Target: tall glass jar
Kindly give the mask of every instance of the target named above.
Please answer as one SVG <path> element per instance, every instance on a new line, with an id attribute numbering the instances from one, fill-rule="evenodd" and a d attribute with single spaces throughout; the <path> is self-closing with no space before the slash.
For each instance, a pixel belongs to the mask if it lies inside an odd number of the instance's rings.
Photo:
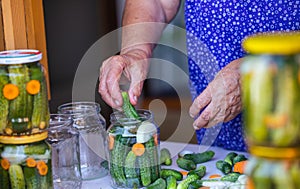
<path id="1" fill-rule="evenodd" d="M 49 119 L 49 112 L 46 81 L 43 68 L 39 61 L 41 60 L 42 56 L 41 52 L 36 50 L 13 50 L 7 51 L 0 52 L 0 130 L 0 135 L 25 135 L 43 132 L 44 129 L 48 127 Z"/>
<path id="2" fill-rule="evenodd" d="M 300 158 L 300 63 L 300 33 L 296 32 L 283 32 L 277 33 L 258 34 L 245 39 L 243 46 L 249 52 L 241 66 L 242 82 L 242 88 L 243 104 L 245 109 L 244 113 L 245 127 L 245 133 L 249 146 L 250 153 L 257 156 L 273 158 Z"/>
<path id="3" fill-rule="evenodd" d="M 51 156 L 51 147 L 45 140 L 47 137 L 47 132 L 37 134 L 28 136 L 0 136 L 0 164 L 1 162 L 0 171 L 0 185 L 1 189 L 27 188 L 38 189 L 52 189 L 53 187 L 52 177 Z"/>
<path id="4" fill-rule="evenodd" d="M 125 188 L 142 187 L 147 186 L 156 180 L 160 175 L 160 166 L 159 159 L 160 155 L 159 140 L 159 130 L 157 126 L 154 122 L 152 113 L 147 110 L 137 110 L 140 118 L 139 120 L 128 118 L 123 113 L 118 111 L 111 114 L 110 118 L 111 124 L 108 130 L 108 139 L 109 159 L 110 173 L 112 180 L 112 186 L 115 188 Z"/>
<path id="5" fill-rule="evenodd" d="M 105 146 L 107 135 L 105 128 L 106 124 L 104 117 L 100 113 L 101 109 L 99 104 L 94 102 L 74 102 L 63 104 L 58 107 L 58 113 L 68 115 L 73 119 L 73 126 L 79 133 L 79 144 L 80 162 L 80 166 L 81 176 L 83 180 L 88 180 L 100 178 L 108 174 L 107 168 L 102 166 L 106 160 L 108 152 Z"/>

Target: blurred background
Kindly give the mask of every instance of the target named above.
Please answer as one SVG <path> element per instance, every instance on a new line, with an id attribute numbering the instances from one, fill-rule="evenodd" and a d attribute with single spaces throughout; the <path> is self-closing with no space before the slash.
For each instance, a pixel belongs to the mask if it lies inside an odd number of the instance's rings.
<path id="1" fill-rule="evenodd" d="M 56 112 L 58 106 L 64 103 L 72 101 L 72 87 L 76 71 L 81 60 L 87 51 L 97 40 L 120 27 L 124 4 L 124 0 L 44 0 L 44 10 L 46 33 L 49 70 L 51 91 L 50 110 L 52 113 Z M 150 74 L 154 75 L 158 78 L 167 78 L 168 82 L 157 79 L 149 79 L 145 81 L 144 89 L 137 108 L 150 109 L 154 114 L 154 118 L 160 127 L 161 137 L 162 140 L 196 143 L 196 139 L 192 124 L 193 120 L 188 115 L 188 109 L 191 104 L 191 99 L 188 87 L 188 78 L 178 76 L 176 70 L 169 69 L 167 64 L 162 63 L 169 62 L 179 67 L 179 69 L 188 74 L 187 56 L 174 48 L 162 45 L 158 45 L 154 51 L 153 58 L 163 61 L 158 65 L 150 68 Z M 166 29 L 162 36 L 161 40 L 175 40 L 179 44 L 185 46 L 185 35 L 171 27 Z M 95 101 L 101 104 L 101 113 L 105 118 L 109 126 L 109 116 L 112 111 L 110 107 L 103 102 L 95 87 Z M 183 0 L 178 14 L 171 23 L 179 27 L 184 28 L 184 2 Z M 100 65 L 100 61 L 95 63 Z M 178 92 L 180 90 L 180 99 Z"/>

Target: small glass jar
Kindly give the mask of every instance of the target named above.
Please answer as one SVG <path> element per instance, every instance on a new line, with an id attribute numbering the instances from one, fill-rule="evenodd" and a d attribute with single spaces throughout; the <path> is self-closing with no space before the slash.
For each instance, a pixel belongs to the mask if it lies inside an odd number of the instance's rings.
<path id="1" fill-rule="evenodd" d="M 12 136 L 0 136 L 0 182 L 1 189 L 26 188 L 39 189 L 43 188 L 48 189 L 52 189 L 53 187 L 52 177 L 51 156 L 51 147 L 45 140 L 47 137 L 47 132 L 41 133 L 29 136 L 22 136 L 18 137 Z"/>
<path id="2" fill-rule="evenodd" d="M 249 55 L 245 57 L 241 66 L 242 82 L 242 96 L 244 109 L 245 133 L 249 146 L 249 150 L 252 154 L 263 157 L 288 158 L 295 158 L 300 157 L 300 72 L 300 33 L 296 32 L 284 32 L 278 33 L 257 34 L 246 39 L 243 45 L 245 50 L 249 52 Z"/>
<path id="3" fill-rule="evenodd" d="M 48 127 L 49 119 L 49 113 L 47 91 L 47 87 L 43 68 L 39 61 L 41 60 L 42 56 L 41 52 L 36 50 L 13 50 L 7 51 L 0 52 L 0 113 L 1 111 L 0 120 L 0 135 L 10 135 L 8 136 L 25 135 L 39 133 Z"/>
<path id="4" fill-rule="evenodd" d="M 283 160 L 273 159 L 268 159 L 255 157 L 251 157 L 248 161 L 245 170 L 245 174 L 248 175 L 248 188 L 263 189 L 300 189 L 300 159 L 287 159 Z"/>
<path id="5" fill-rule="evenodd" d="M 111 114 L 110 118 L 111 124 L 108 130 L 108 138 L 109 160 L 110 173 L 112 180 L 112 187 L 117 188 L 131 188 L 136 187 L 140 188 L 148 185 L 154 182 L 158 178 L 160 177 L 160 165 L 159 161 L 160 155 L 159 134 L 159 130 L 157 126 L 154 122 L 152 113 L 147 110 L 137 110 L 140 118 L 139 120 L 128 118 L 121 112 L 118 111 Z"/>
<path id="6" fill-rule="evenodd" d="M 73 102 L 69 103 L 63 104 L 58 107 L 58 113 L 68 115 L 73 119 L 73 126 L 79 133 L 79 144 L 80 162 L 80 166 L 81 176 L 83 180 L 88 180 L 100 178 L 106 176 L 108 173 L 107 168 L 102 166 L 104 161 L 106 161 L 108 152 L 107 153 L 106 142 L 107 134 L 105 129 L 106 127 L 106 123 L 104 117 L 100 114 L 101 109 L 99 104 L 94 102 Z"/>

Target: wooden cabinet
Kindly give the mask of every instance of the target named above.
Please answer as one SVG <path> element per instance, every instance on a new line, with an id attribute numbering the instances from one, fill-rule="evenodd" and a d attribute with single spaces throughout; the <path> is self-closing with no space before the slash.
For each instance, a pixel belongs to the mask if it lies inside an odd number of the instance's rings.
<path id="1" fill-rule="evenodd" d="M 44 22 L 43 1 L 41 0 L 0 0 L 1 4 L 0 5 L 0 50 L 25 49 L 36 49 L 41 51 L 43 55 L 41 62 L 44 66 L 47 80 L 48 88 L 50 92 L 49 84 L 48 66 L 46 44 L 46 39 Z"/>

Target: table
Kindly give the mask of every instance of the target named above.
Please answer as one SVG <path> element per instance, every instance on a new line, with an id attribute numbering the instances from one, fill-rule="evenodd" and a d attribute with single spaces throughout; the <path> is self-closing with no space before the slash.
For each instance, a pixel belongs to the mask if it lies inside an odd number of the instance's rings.
<path id="1" fill-rule="evenodd" d="M 217 160 L 224 159 L 225 157 L 230 151 L 217 147 L 212 147 L 202 146 L 195 144 L 188 144 L 180 143 L 176 142 L 162 141 L 160 145 L 160 148 L 168 148 L 170 151 L 173 158 L 173 162 L 171 166 L 162 166 L 162 168 L 170 168 L 178 170 L 182 170 L 177 166 L 176 161 L 178 153 L 183 150 L 187 150 L 195 152 L 202 152 L 206 150 L 212 150 L 216 153 L 215 154 L 214 158 L 210 161 L 203 164 L 201 165 L 205 165 L 207 169 L 206 172 L 205 178 L 212 174 L 223 174 L 216 168 L 215 164 Z M 99 179 L 88 181 L 84 181 L 82 184 L 82 189 L 111 189 L 110 182 L 110 176 L 108 175 L 104 177 Z M 249 154 L 244 152 L 235 152 L 239 154 L 243 154 L 247 157 L 249 157 Z"/>

